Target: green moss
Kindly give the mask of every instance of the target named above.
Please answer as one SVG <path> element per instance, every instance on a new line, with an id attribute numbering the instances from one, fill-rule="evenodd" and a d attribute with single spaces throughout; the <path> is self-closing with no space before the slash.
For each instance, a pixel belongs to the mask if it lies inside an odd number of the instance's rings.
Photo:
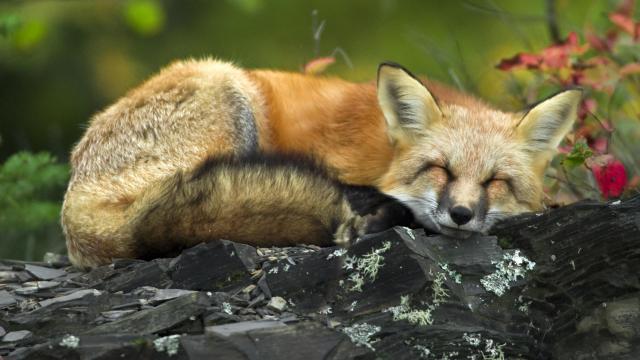
<path id="1" fill-rule="evenodd" d="M 498 244 L 501 248 L 506 249 L 512 248 L 513 246 L 513 242 L 511 238 L 507 237 L 500 237 L 498 240 Z"/>
<path id="2" fill-rule="evenodd" d="M 143 338 L 137 338 L 139 339 L 135 339 L 130 342 L 132 344 L 135 346 L 139 347 L 143 347 L 148 345 L 148 343 L 147 339 Z"/>

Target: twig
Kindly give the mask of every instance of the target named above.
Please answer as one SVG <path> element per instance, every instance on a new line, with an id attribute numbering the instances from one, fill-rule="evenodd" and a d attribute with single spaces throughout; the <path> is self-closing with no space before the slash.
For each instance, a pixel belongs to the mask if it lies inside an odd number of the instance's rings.
<path id="1" fill-rule="evenodd" d="M 546 19 L 549 32 L 552 41 L 556 44 L 561 43 L 562 41 L 560 34 L 557 18 L 556 7 L 556 0 L 545 0 L 546 8 L 546 13 L 547 11 Z"/>
<path id="2" fill-rule="evenodd" d="M 325 25 L 325 20 L 323 20 L 318 23 L 318 10 L 314 9 L 311 14 L 312 18 L 312 35 L 314 42 L 314 56 L 317 57 L 320 51 L 320 42 L 321 38 Z"/>
<path id="3" fill-rule="evenodd" d="M 346 52 L 341 48 L 340 47 L 336 47 L 333 51 L 331 55 L 331 57 L 335 57 L 337 53 L 338 54 L 341 55 L 343 59 L 347 65 L 350 69 L 353 69 L 353 64 L 350 58 Z"/>
<path id="4" fill-rule="evenodd" d="M 588 111 L 589 115 L 590 115 L 595 119 L 596 119 L 599 124 L 602 128 L 605 131 L 607 139 L 607 145 L 606 143 L 605 153 L 609 153 L 609 146 L 612 139 L 612 137 L 613 129 L 611 129 L 605 125 L 603 121 L 594 113 L 590 111 Z"/>

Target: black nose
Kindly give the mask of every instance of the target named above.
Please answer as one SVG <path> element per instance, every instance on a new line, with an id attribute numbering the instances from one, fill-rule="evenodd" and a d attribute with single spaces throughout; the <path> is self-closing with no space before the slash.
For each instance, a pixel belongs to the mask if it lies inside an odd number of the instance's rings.
<path id="1" fill-rule="evenodd" d="M 450 215 L 452 219 L 455 223 L 459 225 L 463 225 L 467 223 L 473 218 L 473 214 L 472 210 L 466 207 L 462 206 L 456 206 L 450 209 Z"/>

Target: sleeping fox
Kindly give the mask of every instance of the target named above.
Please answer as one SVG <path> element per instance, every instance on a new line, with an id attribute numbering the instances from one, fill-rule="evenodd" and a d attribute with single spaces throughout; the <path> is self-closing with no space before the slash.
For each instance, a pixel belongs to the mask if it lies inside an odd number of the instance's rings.
<path id="1" fill-rule="evenodd" d="M 580 90 L 568 90 L 542 101 L 524 113 L 502 112 L 473 97 L 434 82 L 423 82 L 399 65 L 385 62 L 378 67 L 377 83 L 353 83 L 339 79 L 268 70 L 244 70 L 226 62 L 211 60 L 175 62 L 96 116 L 71 155 L 72 173 L 61 214 L 70 260 L 78 267 L 93 267 L 110 262 L 112 258 L 156 256 L 177 247 L 185 247 L 204 241 L 221 238 L 262 246 L 308 243 L 327 245 L 334 241 L 349 242 L 367 230 L 367 216 L 349 200 L 347 185 L 372 187 L 409 208 L 418 223 L 432 231 L 459 238 L 488 231 L 498 219 L 542 208 L 544 172 L 559 143 L 572 128 L 581 96 Z M 286 159 L 290 156 L 315 159 L 312 165 Z"/>

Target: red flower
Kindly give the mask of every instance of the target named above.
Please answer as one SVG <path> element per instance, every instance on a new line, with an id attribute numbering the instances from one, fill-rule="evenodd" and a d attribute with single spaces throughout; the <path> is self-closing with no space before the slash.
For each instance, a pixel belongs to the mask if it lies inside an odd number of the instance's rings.
<path id="1" fill-rule="evenodd" d="M 627 174 L 624 165 L 618 160 L 612 160 L 603 165 L 592 164 L 591 170 L 595 178 L 601 193 L 604 198 L 607 199 L 611 197 L 619 197 L 622 193 L 627 183 Z"/>

